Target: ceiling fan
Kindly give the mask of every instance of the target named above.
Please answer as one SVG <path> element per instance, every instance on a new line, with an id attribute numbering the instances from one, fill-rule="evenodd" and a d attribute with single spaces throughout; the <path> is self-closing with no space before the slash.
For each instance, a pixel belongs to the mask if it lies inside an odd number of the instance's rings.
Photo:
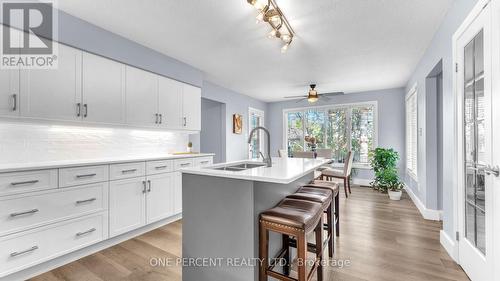
<path id="1" fill-rule="evenodd" d="M 287 96 L 283 98 L 290 99 L 298 99 L 297 103 L 306 100 L 310 103 L 314 103 L 318 101 L 320 98 L 325 100 L 329 100 L 330 98 L 331 97 L 340 95 L 344 95 L 344 92 L 339 92 L 325 93 L 321 94 L 319 93 L 315 90 L 316 86 L 316 84 L 310 84 L 310 88 L 308 93 L 307 95 L 293 96 Z"/>

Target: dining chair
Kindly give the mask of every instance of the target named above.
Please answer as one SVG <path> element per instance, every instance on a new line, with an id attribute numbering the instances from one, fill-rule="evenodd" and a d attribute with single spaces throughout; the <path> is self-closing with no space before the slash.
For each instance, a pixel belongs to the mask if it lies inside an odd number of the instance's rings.
<path id="1" fill-rule="evenodd" d="M 278 152 L 278 156 L 281 158 L 286 158 L 288 157 L 288 153 L 286 149 L 279 149 Z"/>
<path id="2" fill-rule="evenodd" d="M 351 193 L 350 181 L 351 173 L 352 169 L 353 155 L 352 151 L 349 151 L 346 160 L 344 164 L 344 170 L 329 168 L 327 168 L 321 171 L 321 179 L 324 180 L 333 181 L 343 183 L 346 197 L 347 198 L 349 193 Z M 342 181 L 334 180 L 338 179 Z"/>
<path id="3" fill-rule="evenodd" d="M 305 151 L 307 152 L 301 151 L 294 151 L 293 153 L 293 157 L 296 158 L 314 158 L 314 152 L 310 151 Z"/>

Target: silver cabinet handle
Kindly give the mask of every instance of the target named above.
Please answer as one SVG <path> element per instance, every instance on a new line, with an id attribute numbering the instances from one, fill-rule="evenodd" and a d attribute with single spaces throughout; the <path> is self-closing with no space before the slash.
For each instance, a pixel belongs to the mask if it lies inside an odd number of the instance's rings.
<path id="1" fill-rule="evenodd" d="M 10 184 L 14 186 L 21 185 L 30 184 L 34 184 L 39 182 L 39 180 L 30 180 L 30 181 L 14 182 L 13 182 Z"/>
<path id="2" fill-rule="evenodd" d="M 130 169 L 126 170 L 123 170 L 121 171 L 122 173 L 123 174 L 135 172 L 138 170 L 136 169 Z"/>
<path id="3" fill-rule="evenodd" d="M 76 175 L 76 178 L 80 179 L 83 178 L 93 177 L 97 175 L 96 173 L 91 173 L 93 174 L 86 174 L 80 175 Z"/>
<path id="4" fill-rule="evenodd" d="M 84 235 L 89 234 L 97 230 L 95 229 L 97 228 L 92 228 L 86 231 L 76 233 L 76 236 L 79 237 Z"/>
<path id="5" fill-rule="evenodd" d="M 38 246 L 34 246 L 30 248 L 29 249 L 18 252 L 14 252 L 10 254 L 11 257 L 15 257 L 20 255 L 34 251 L 38 249 Z"/>
<path id="6" fill-rule="evenodd" d="M 10 214 L 11 217 L 15 217 L 24 215 L 31 214 L 39 212 L 39 210 L 37 209 L 34 209 L 30 210 L 21 212 L 13 213 Z"/>
<path id="7" fill-rule="evenodd" d="M 168 167 L 165 165 L 163 166 L 156 166 L 155 169 L 158 170 L 165 169 Z"/>
<path id="8" fill-rule="evenodd" d="M 204 164 L 206 164 L 210 162 L 208 161 L 202 161 L 199 163 Z"/>
<path id="9" fill-rule="evenodd" d="M 157 112 L 155 115 L 155 124 L 159 124 L 159 115 Z"/>
<path id="10" fill-rule="evenodd" d="M 85 109 L 83 117 L 86 118 L 87 118 L 88 114 L 88 105 L 86 104 L 84 104 L 84 109 Z"/>
<path id="11" fill-rule="evenodd" d="M 95 198 L 89 198 L 91 199 L 81 200 L 76 201 L 76 204 L 80 204 L 92 202 L 98 199 Z"/>
<path id="12" fill-rule="evenodd" d="M 81 115 L 81 103 L 77 103 L 77 117 L 80 117 Z"/>
<path id="13" fill-rule="evenodd" d="M 189 163 L 184 163 L 180 164 L 180 166 L 185 167 L 185 166 L 189 166 L 191 164 Z"/>
<path id="14" fill-rule="evenodd" d="M 183 119 L 184 121 L 183 126 L 186 127 L 187 125 L 187 119 L 185 116 Z"/>
<path id="15" fill-rule="evenodd" d="M 142 193 L 146 193 L 147 189 L 147 182 L 145 181 L 141 182 L 143 183 L 143 188 Z"/>
<path id="16" fill-rule="evenodd" d="M 159 123 L 162 124 L 163 120 L 162 122 L 162 114 L 159 114 L 160 119 Z"/>
<path id="17" fill-rule="evenodd" d="M 12 96 L 13 100 L 13 104 L 12 111 L 17 111 L 17 94 L 13 94 Z"/>
<path id="18" fill-rule="evenodd" d="M 488 175 L 492 175 L 491 174 L 497 177 L 500 175 L 500 168 L 498 166 L 494 166 L 488 165 L 484 168 L 484 172 Z"/>
<path id="19" fill-rule="evenodd" d="M 148 188 L 147 192 L 151 192 L 151 187 L 152 185 L 151 180 L 146 181 L 148 182 Z"/>

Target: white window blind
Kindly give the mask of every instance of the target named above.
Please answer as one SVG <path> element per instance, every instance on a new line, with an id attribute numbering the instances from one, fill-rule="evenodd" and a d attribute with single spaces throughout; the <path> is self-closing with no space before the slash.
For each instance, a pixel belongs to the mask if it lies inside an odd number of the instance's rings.
<path id="1" fill-rule="evenodd" d="M 417 104 L 417 92 L 415 87 L 406 98 L 406 153 L 407 157 L 406 164 L 408 172 L 416 181 L 417 177 L 418 150 L 418 122 L 417 115 L 418 117 Z"/>

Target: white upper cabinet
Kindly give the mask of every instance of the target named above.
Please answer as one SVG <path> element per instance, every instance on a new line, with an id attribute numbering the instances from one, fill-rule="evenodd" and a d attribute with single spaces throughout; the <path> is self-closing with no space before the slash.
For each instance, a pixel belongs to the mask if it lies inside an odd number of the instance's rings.
<path id="1" fill-rule="evenodd" d="M 19 70 L 10 70 L 2 69 L 0 72 L 0 115 L 5 116 L 18 116 L 20 111 L 19 102 Z"/>
<path id="2" fill-rule="evenodd" d="M 128 124 L 140 126 L 155 126 L 159 123 L 158 110 L 158 76 L 154 74 L 132 67 L 126 66 L 126 118 Z"/>
<path id="3" fill-rule="evenodd" d="M 84 52 L 83 57 L 82 77 L 83 81 L 83 114 L 82 116 L 84 121 L 115 124 L 122 124 L 126 122 L 125 113 L 126 106 L 125 95 L 125 65 L 99 56 Z"/>
<path id="4" fill-rule="evenodd" d="M 201 90 L 200 88 L 185 84 L 183 84 L 183 125 L 184 129 L 191 130 L 201 130 Z"/>
<path id="5" fill-rule="evenodd" d="M 183 129 L 182 116 L 182 94 L 183 88 L 181 83 L 171 79 L 159 76 L 159 91 L 158 96 L 159 104 L 159 111 L 161 122 L 160 126 L 171 129 Z"/>
<path id="6" fill-rule="evenodd" d="M 83 112 L 81 101 L 81 73 L 82 51 L 60 44 L 58 46 L 58 68 L 49 70 L 42 69 L 36 70 L 21 70 L 21 78 L 20 107 L 22 116 L 45 119 L 68 120 L 77 120 L 82 117 L 77 116 Z"/>

